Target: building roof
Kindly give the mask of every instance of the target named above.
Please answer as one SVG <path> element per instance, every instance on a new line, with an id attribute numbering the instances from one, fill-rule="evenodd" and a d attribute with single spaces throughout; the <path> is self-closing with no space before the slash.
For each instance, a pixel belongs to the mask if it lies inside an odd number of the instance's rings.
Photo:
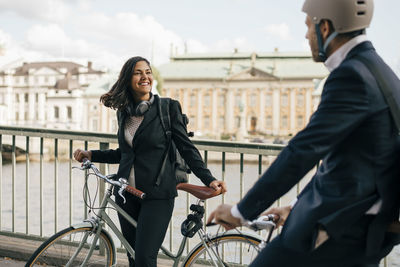
<path id="1" fill-rule="evenodd" d="M 72 74 L 72 75 L 84 73 L 89 74 L 100 74 L 105 72 L 97 70 L 92 69 L 92 63 L 88 61 L 88 65 L 86 66 L 76 63 L 68 61 L 49 61 L 47 62 L 33 62 L 29 63 L 25 62 L 21 66 L 15 67 L 15 71 L 14 75 L 19 76 L 29 75 L 30 71 L 35 71 L 44 68 L 49 68 L 54 70 L 60 73 L 60 74 L 64 74 L 68 72 Z M 2 73 L 5 71 L 3 69 Z"/>
<path id="2" fill-rule="evenodd" d="M 99 79 L 90 83 L 88 87 L 85 91 L 84 94 L 86 96 L 100 96 L 109 91 L 114 83 L 115 83 L 118 77 L 118 73 L 108 73 L 104 75 Z"/>
<path id="3" fill-rule="evenodd" d="M 170 62 L 166 64 L 162 65 L 158 68 L 164 80 L 173 79 L 229 79 L 238 74 L 255 69 L 279 80 L 283 79 L 320 78 L 327 76 L 328 71 L 323 64 L 314 62 L 311 57 L 310 53 L 285 53 L 281 52 L 261 53 L 240 53 L 235 53 L 192 54 L 188 54 L 171 57 Z"/>

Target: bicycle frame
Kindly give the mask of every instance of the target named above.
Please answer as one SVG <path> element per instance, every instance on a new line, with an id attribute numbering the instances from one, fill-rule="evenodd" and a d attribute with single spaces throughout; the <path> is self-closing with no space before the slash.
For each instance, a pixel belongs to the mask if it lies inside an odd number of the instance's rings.
<path id="1" fill-rule="evenodd" d="M 71 226 L 74 228 L 78 228 L 83 226 L 92 227 L 97 230 L 95 231 L 96 236 L 87 256 L 83 263 L 84 266 L 87 261 L 91 256 L 95 248 L 98 237 L 102 230 L 109 236 L 110 236 L 108 232 L 104 229 L 104 223 L 107 224 L 121 242 L 128 252 L 134 259 L 135 255 L 135 252 L 113 221 L 108 215 L 105 210 L 108 205 L 112 206 L 115 210 L 127 220 L 132 226 L 137 227 L 137 222 L 126 212 L 111 198 L 114 185 L 110 185 L 105 194 L 100 204 L 99 211 L 96 216 L 84 221 L 83 223 Z M 186 243 L 187 237 L 183 237 L 177 254 L 174 254 L 163 246 L 160 247 L 164 254 L 174 261 L 173 267 L 177 267 L 184 250 Z M 76 252 L 79 252 L 80 248 L 79 246 Z M 115 265 L 116 261 L 112 263 Z M 109 239 L 113 242 L 112 238 Z M 115 249 L 114 243 L 113 245 L 114 249 Z"/>

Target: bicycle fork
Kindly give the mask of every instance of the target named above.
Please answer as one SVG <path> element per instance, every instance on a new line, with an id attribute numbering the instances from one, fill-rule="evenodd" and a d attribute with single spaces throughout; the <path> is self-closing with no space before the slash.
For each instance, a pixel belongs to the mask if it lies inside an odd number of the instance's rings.
<path id="1" fill-rule="evenodd" d="M 205 233 L 203 229 L 200 229 L 198 233 L 201 240 L 207 253 L 211 260 L 211 261 L 215 267 L 228 267 L 221 258 L 212 246 L 212 242 L 208 235 Z M 214 261 L 214 258 L 216 258 L 216 261 Z M 207 243 L 208 241 L 208 245 Z"/>

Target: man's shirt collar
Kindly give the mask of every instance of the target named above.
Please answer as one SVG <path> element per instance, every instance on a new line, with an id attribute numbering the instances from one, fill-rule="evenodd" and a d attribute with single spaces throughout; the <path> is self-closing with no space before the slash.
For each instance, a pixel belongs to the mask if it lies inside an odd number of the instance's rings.
<path id="1" fill-rule="evenodd" d="M 368 40 L 366 35 L 362 34 L 355 37 L 350 40 L 344 44 L 331 55 L 324 63 L 327 68 L 330 72 L 332 71 L 340 65 L 346 57 L 349 52 L 356 46 L 359 44 Z"/>

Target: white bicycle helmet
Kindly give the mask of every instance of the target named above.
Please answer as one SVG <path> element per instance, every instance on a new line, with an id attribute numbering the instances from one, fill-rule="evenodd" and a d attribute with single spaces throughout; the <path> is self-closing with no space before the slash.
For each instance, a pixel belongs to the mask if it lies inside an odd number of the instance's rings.
<path id="1" fill-rule="evenodd" d="M 364 29 L 369 27 L 373 14 L 374 5 L 373 0 L 305 0 L 302 10 L 304 12 L 308 15 L 316 26 L 317 38 L 320 45 L 320 55 L 325 61 L 326 57 L 325 51 L 329 43 L 340 33 L 346 33 Z M 336 31 L 330 35 L 322 47 L 322 38 L 318 26 L 322 19 L 326 19 L 331 21 Z"/>

